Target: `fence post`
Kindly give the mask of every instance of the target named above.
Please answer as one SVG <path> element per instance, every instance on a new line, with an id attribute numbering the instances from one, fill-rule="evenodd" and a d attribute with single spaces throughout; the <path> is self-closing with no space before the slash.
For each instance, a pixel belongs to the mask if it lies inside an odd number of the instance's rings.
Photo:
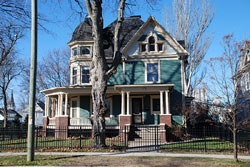
<path id="1" fill-rule="evenodd" d="M 38 146 L 38 127 L 36 127 L 36 147 L 35 147 L 37 150 Z"/>
<path id="2" fill-rule="evenodd" d="M 126 152 L 127 142 L 126 136 L 127 134 L 126 130 L 126 126 L 124 126 L 125 130 L 124 136 L 125 135 L 124 137 L 125 141 L 124 151 Z M 123 126 L 122 128 L 122 133 L 123 131 Z"/>
<path id="3" fill-rule="evenodd" d="M 80 125 L 80 149 L 82 149 L 81 143 L 81 139 L 82 129 Z"/>
<path id="4" fill-rule="evenodd" d="M 207 152 L 206 139 L 206 128 L 207 127 L 203 126 L 203 130 L 204 144 L 204 151 Z"/>

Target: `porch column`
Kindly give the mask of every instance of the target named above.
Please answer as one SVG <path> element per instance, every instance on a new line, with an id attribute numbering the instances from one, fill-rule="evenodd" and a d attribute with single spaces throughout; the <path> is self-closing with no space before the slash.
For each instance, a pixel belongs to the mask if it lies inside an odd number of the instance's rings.
<path id="1" fill-rule="evenodd" d="M 64 113 L 66 117 L 68 114 L 68 110 L 67 112 L 68 106 L 68 94 L 65 94 L 65 113 Z"/>
<path id="2" fill-rule="evenodd" d="M 125 115 L 125 92 L 123 91 L 121 91 L 122 95 L 122 99 L 121 110 L 121 115 Z"/>
<path id="3" fill-rule="evenodd" d="M 45 117 L 49 116 L 48 115 L 48 109 L 49 105 L 48 100 L 49 98 L 47 94 L 45 97 Z"/>
<path id="4" fill-rule="evenodd" d="M 165 101 L 166 114 L 169 115 L 170 115 L 170 111 L 169 100 L 169 90 L 166 90 L 165 93 L 165 97 L 166 103 Z"/>
<path id="5" fill-rule="evenodd" d="M 163 91 L 160 91 L 160 114 L 163 115 L 164 114 L 164 110 L 163 97 Z"/>
<path id="6" fill-rule="evenodd" d="M 125 115 L 131 115 L 130 110 L 130 92 L 127 92 L 127 114 Z"/>
<path id="7" fill-rule="evenodd" d="M 58 101 L 59 107 L 59 116 L 62 116 L 63 114 L 63 94 L 60 94 L 59 97 L 59 103 Z"/>

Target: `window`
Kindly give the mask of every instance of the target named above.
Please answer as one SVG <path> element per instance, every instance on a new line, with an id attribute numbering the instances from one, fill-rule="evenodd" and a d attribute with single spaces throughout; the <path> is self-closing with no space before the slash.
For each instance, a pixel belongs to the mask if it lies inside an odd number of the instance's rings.
<path id="1" fill-rule="evenodd" d="M 147 82 L 158 82 L 158 75 L 159 77 L 158 72 L 158 63 L 148 63 L 147 66 Z"/>
<path id="2" fill-rule="evenodd" d="M 77 100 L 72 100 L 72 104 L 71 109 L 72 113 L 71 117 L 72 115 L 72 118 L 76 118 L 77 116 Z"/>
<path id="3" fill-rule="evenodd" d="M 90 46 L 82 46 L 81 48 L 80 46 L 80 51 L 82 55 L 85 55 L 90 54 L 91 48 Z"/>
<path id="4" fill-rule="evenodd" d="M 146 52 L 146 44 L 141 44 L 141 48 L 140 51 L 142 52 Z"/>
<path id="5" fill-rule="evenodd" d="M 159 53 L 161 51 L 163 51 L 163 44 L 162 43 L 158 43 L 157 47 L 158 45 L 158 49 Z"/>
<path id="6" fill-rule="evenodd" d="M 149 39 L 149 51 L 155 51 L 155 39 L 152 35 Z"/>
<path id="7" fill-rule="evenodd" d="M 153 35 L 149 36 L 145 42 L 143 37 L 143 41 L 139 44 L 139 50 L 141 53 L 150 52 L 148 53 L 152 52 L 153 53 L 158 52 L 162 52 L 164 49 L 164 42 L 161 38 L 160 40 L 154 36 Z"/>
<path id="8" fill-rule="evenodd" d="M 72 51 L 74 56 L 77 56 L 78 55 L 77 51 L 77 47 L 75 48 L 73 48 Z"/>
<path id="9" fill-rule="evenodd" d="M 77 84 L 77 68 L 75 67 L 73 67 L 72 72 L 72 82 L 73 86 L 75 84 Z"/>
<path id="10" fill-rule="evenodd" d="M 82 78 L 82 83 L 89 83 L 89 74 L 90 76 L 89 72 L 90 68 L 89 66 L 81 66 L 81 73 L 82 77 L 81 80 Z"/>
<path id="11" fill-rule="evenodd" d="M 156 96 L 151 96 L 151 114 L 160 114 L 160 99 L 158 95 L 154 95 Z"/>

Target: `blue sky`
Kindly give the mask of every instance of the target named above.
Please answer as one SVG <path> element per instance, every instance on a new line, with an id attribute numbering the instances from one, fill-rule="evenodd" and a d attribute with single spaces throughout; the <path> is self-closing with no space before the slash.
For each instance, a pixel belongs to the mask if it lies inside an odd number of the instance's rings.
<path id="1" fill-rule="evenodd" d="M 245 39 L 250 39 L 250 16 L 249 12 L 250 4 L 250 0 L 211 0 L 211 3 L 215 11 L 215 16 L 212 24 L 209 30 L 213 34 L 214 39 L 209 49 L 205 59 L 207 59 L 214 56 L 218 56 L 222 54 L 222 50 L 221 41 L 222 37 L 230 33 L 234 33 L 235 37 L 240 40 Z M 72 17 L 69 21 L 65 20 L 72 14 L 69 7 L 64 4 L 61 4 L 63 12 L 57 12 L 58 6 L 48 5 L 43 3 L 39 0 L 38 7 L 40 12 L 45 15 L 51 22 L 44 23 L 49 30 L 50 34 L 43 31 L 38 31 L 38 60 L 47 55 L 49 51 L 55 48 L 66 48 L 67 44 L 70 40 L 73 32 L 76 27 L 80 21 L 77 17 Z M 159 22 L 161 24 L 165 27 L 164 20 L 164 8 L 171 5 L 171 0 L 162 0 L 160 5 L 155 8 L 158 10 L 149 10 L 142 5 L 138 10 L 133 12 L 133 15 L 141 15 L 144 21 L 148 18 L 150 14 L 154 16 Z M 30 32 L 26 32 L 25 38 L 19 41 L 17 48 L 21 57 L 27 60 L 31 59 L 30 58 Z M 110 23 L 115 19 L 116 15 L 115 13 L 104 12 L 104 21 L 105 25 Z M 12 84 L 10 88 L 12 88 L 19 92 L 16 88 L 17 85 Z"/>

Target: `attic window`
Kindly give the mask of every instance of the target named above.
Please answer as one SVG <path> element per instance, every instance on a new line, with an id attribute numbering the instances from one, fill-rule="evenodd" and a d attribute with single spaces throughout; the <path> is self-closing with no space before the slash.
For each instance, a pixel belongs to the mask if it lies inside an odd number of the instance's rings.
<path id="1" fill-rule="evenodd" d="M 155 39 L 152 35 L 149 39 L 149 51 L 155 51 Z"/>
<path id="2" fill-rule="evenodd" d="M 141 50 L 141 52 L 145 52 L 146 50 L 146 44 L 141 44 L 140 52 Z"/>
<path id="3" fill-rule="evenodd" d="M 163 51 L 163 44 L 162 43 L 158 43 L 158 49 L 159 53 L 161 51 Z"/>

